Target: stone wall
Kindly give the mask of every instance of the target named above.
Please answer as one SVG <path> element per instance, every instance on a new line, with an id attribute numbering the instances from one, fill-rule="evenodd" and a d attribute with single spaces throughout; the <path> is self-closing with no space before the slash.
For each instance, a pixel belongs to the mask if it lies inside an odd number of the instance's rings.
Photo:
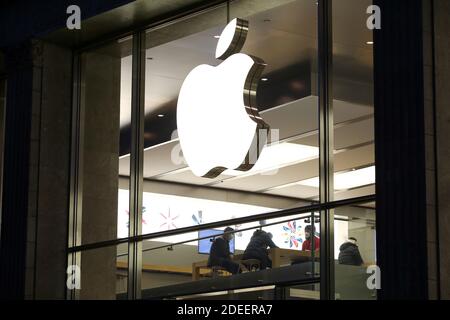
<path id="1" fill-rule="evenodd" d="M 105 48 L 105 52 L 101 50 L 83 54 L 82 63 L 82 83 L 81 102 L 83 127 L 82 168 L 83 185 L 82 202 L 82 236 L 81 240 L 83 244 L 109 240 L 117 238 L 118 173 L 120 124 L 120 82 L 121 62 L 120 57 Z M 81 284 L 80 299 L 115 299 L 116 291 L 116 246 L 83 252 L 81 256 Z"/>
<path id="2" fill-rule="evenodd" d="M 67 237 L 67 227 L 69 196 L 71 109 L 72 64 L 72 51 L 46 43 L 35 41 L 32 46 L 33 54 L 33 81 L 29 171 L 29 183 L 26 270 L 25 297 L 29 299 L 63 299 L 65 295 L 65 281 Z"/>
<path id="3" fill-rule="evenodd" d="M 450 17 L 450 1 L 446 0 L 434 0 L 434 36 L 435 50 L 434 54 L 435 64 L 435 95 L 437 150 L 436 149 L 437 163 L 437 188 L 438 224 L 439 260 L 438 260 L 440 283 L 440 294 L 442 299 L 450 299 L 450 199 L 449 195 L 450 189 L 450 110 L 449 104 L 450 98 Z"/>

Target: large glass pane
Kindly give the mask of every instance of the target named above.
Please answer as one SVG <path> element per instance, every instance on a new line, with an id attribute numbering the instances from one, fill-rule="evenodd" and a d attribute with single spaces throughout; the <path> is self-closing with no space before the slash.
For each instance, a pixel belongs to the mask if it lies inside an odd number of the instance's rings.
<path id="1" fill-rule="evenodd" d="M 245 116 L 222 125 L 229 111 L 225 108 L 196 115 L 192 126 L 204 131 L 197 139 L 186 138 L 185 150 L 181 149 L 178 125 L 185 117 L 177 123 L 177 104 L 180 100 L 180 90 L 189 73 L 199 65 L 206 64 L 230 73 L 233 67 L 226 67 L 229 62 L 214 58 L 221 33 L 227 23 L 227 8 L 224 6 L 148 31 L 146 43 L 144 184 L 144 207 L 142 233 L 147 233 L 217 221 L 312 204 L 319 193 L 316 188 L 297 183 L 318 175 L 318 117 L 316 81 L 317 77 L 317 8 L 315 0 L 255 1 L 240 0 L 231 2 L 230 19 L 241 18 L 248 22 L 248 32 L 245 43 L 240 52 L 263 60 L 264 71 L 253 80 L 252 107 L 257 108 L 262 119 L 270 128 L 267 143 L 258 158 L 250 146 L 249 166 L 242 172 L 233 166 L 214 177 L 207 177 L 194 171 L 193 167 L 206 165 L 212 168 L 219 166 L 228 157 L 240 158 L 245 163 L 245 154 L 237 151 L 242 140 L 249 141 L 258 136 L 262 148 L 265 136 L 244 134 L 241 127 L 236 124 L 240 121 L 252 121 L 244 111 L 244 83 L 236 89 L 232 86 L 235 80 L 213 88 L 227 100 L 227 89 L 238 94 Z M 218 159 L 212 150 L 223 143 L 225 154 Z M 208 110 L 219 107 L 218 95 L 214 94 Z M 194 108 L 202 98 L 202 94 L 196 94 L 193 102 L 187 108 Z M 204 79 L 199 82 L 200 89 L 215 80 Z M 191 157 L 189 164 L 185 153 L 195 154 L 196 160 Z M 129 161 L 129 155 L 124 155 L 120 161 Z M 224 134 L 235 137 L 231 140 L 224 138 Z M 191 147 L 202 151 L 192 153 Z M 232 107 L 237 104 L 226 105 Z"/>
<path id="2" fill-rule="evenodd" d="M 335 210 L 334 236 L 335 266 L 335 287 L 336 299 L 345 300 L 369 300 L 376 299 L 376 281 L 377 277 L 376 258 L 376 232 L 375 203 L 369 203 L 362 205 L 358 205 L 339 208 Z"/>
<path id="3" fill-rule="evenodd" d="M 372 4 L 372 0 L 342 0 L 333 4 L 333 67 L 334 121 L 334 142 L 335 146 L 334 167 L 335 173 L 334 178 L 335 200 L 357 197 L 376 193 L 375 192 L 374 126 L 373 81 L 373 32 L 367 28 L 366 22 L 368 17 L 366 10 Z"/>
<path id="4" fill-rule="evenodd" d="M 79 212 L 81 224 L 79 232 L 82 244 L 114 239 L 128 235 L 129 208 L 127 195 L 123 196 L 123 190 L 128 191 L 129 163 L 130 141 L 131 101 L 132 59 L 131 53 L 132 43 L 132 38 L 122 39 L 91 51 L 85 52 L 81 55 L 81 102 L 80 125 L 80 139 L 82 146 L 80 150 L 80 179 L 82 190 L 82 204 Z M 123 233 L 119 234 L 118 224 L 123 225 L 124 229 Z M 120 177 L 127 176 L 126 180 Z"/>
<path id="5" fill-rule="evenodd" d="M 219 228 L 201 230 L 196 232 L 144 241 L 143 246 L 142 286 L 144 298 L 185 296 L 210 294 L 207 297 L 238 298 L 256 298 L 273 299 L 278 283 L 297 285 L 318 280 L 320 252 L 317 247 L 313 254 L 311 246 L 319 246 L 307 235 L 311 230 L 314 213 L 303 214 L 265 220 Z M 317 243 L 321 236 L 316 232 L 314 236 Z M 320 229 L 319 223 L 314 223 L 314 229 Z M 307 289 L 317 291 L 312 286 Z M 200 298 L 197 296 L 189 298 Z"/>
<path id="6" fill-rule="evenodd" d="M 300 285 L 284 286 L 280 288 L 282 294 L 281 298 L 288 300 L 320 300 L 320 283 L 318 282 L 312 284 Z"/>

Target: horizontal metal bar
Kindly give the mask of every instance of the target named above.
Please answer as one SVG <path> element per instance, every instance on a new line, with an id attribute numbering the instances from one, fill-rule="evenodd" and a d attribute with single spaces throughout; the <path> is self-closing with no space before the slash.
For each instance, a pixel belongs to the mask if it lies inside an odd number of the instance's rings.
<path id="1" fill-rule="evenodd" d="M 223 287 L 212 290 L 213 289 L 201 289 L 189 291 L 189 293 L 183 292 L 180 294 L 175 294 L 171 292 L 164 293 L 166 287 L 161 287 L 157 288 L 161 292 L 157 295 L 152 296 L 145 292 L 153 289 L 143 289 L 143 300 L 156 299 L 168 299 L 174 297 L 181 297 L 206 294 L 210 293 L 226 291 L 235 290 L 252 289 L 263 288 L 269 286 L 281 287 L 302 286 L 316 284 L 320 283 L 320 277 L 313 277 L 307 280 L 302 280 L 274 282 L 269 282 L 262 284 L 256 284 L 252 286 L 248 285 L 236 285 L 228 287 Z"/>
<path id="2" fill-rule="evenodd" d="M 271 285 L 283 287 L 298 285 L 304 285 L 320 283 L 320 276 L 301 276 L 307 271 L 309 272 L 312 268 L 307 264 L 298 264 L 295 265 L 244 273 L 234 275 L 230 277 L 219 277 L 215 279 L 206 279 L 199 281 L 193 281 L 175 284 L 167 286 L 144 289 L 142 291 L 142 299 L 159 299 L 184 296 L 187 295 L 209 293 L 221 291 L 236 290 L 251 288 L 264 287 Z"/>
<path id="3" fill-rule="evenodd" d="M 272 223 L 266 224 L 262 226 L 256 226 L 243 229 L 233 230 L 235 231 L 226 232 L 212 236 L 199 237 L 192 239 L 174 243 L 169 244 L 150 248 L 144 249 L 141 251 L 145 252 L 172 247 L 183 244 L 210 238 L 221 236 L 225 234 L 232 234 L 240 232 L 252 230 L 279 224 L 285 223 L 290 221 L 302 219 L 305 217 L 311 218 L 311 215 L 307 213 L 306 214 L 288 219 Z M 342 218 L 337 218 L 335 217 L 334 221 L 342 221 L 347 222 L 351 220 Z M 128 253 L 122 253 L 124 254 L 119 254 L 115 257 L 121 257 L 128 256 Z M 320 217 L 318 215 L 314 217 Z"/>
<path id="4" fill-rule="evenodd" d="M 68 249 L 69 253 L 86 250 L 97 249 L 110 246 L 118 245 L 132 241 L 139 241 L 148 240 L 199 231 L 201 230 L 219 228 L 231 225 L 235 225 L 276 218 L 281 218 L 286 216 L 323 210 L 375 201 L 376 197 L 375 194 L 361 197 L 330 202 L 323 204 L 315 204 L 303 207 L 294 208 L 281 210 L 274 212 L 259 214 L 246 217 L 224 220 L 200 225 L 181 228 L 136 236 L 116 239 L 72 247 Z"/>
<path id="5" fill-rule="evenodd" d="M 284 220 L 263 225 L 255 226 L 242 229 L 238 229 L 233 231 L 223 232 L 223 233 L 212 236 L 199 237 L 194 239 L 182 241 L 180 242 L 164 245 L 159 246 L 151 248 L 144 249 L 142 250 L 143 252 L 166 248 L 191 242 L 211 238 L 213 238 L 227 234 L 233 234 L 252 230 L 270 226 L 284 223 L 295 220 L 303 219 L 304 217 L 306 218 L 312 216 L 308 213 L 306 213 L 299 216 L 293 217 L 289 219 Z"/>

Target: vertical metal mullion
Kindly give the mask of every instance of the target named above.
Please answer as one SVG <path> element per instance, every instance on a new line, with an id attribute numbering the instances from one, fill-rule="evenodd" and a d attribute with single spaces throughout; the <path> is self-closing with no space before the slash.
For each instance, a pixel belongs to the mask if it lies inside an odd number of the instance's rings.
<path id="1" fill-rule="evenodd" d="M 334 200 L 334 185 L 333 178 L 334 174 L 333 157 L 334 146 L 333 127 L 333 105 L 332 82 L 332 59 L 333 55 L 332 48 L 332 0 L 318 0 L 318 40 L 319 62 L 319 130 L 320 162 L 320 203 L 323 204 Z M 328 300 L 334 300 L 334 210 L 320 210 L 320 234 L 321 238 L 320 247 L 320 293 L 321 299 Z"/>
<path id="2" fill-rule="evenodd" d="M 73 64 L 72 68 L 73 72 L 72 103 L 72 130 L 70 176 L 70 193 L 68 233 L 68 248 L 81 245 L 82 197 L 83 172 L 84 118 L 84 104 L 82 100 L 82 95 L 81 91 L 82 83 L 82 58 L 80 53 L 75 53 L 73 59 Z M 68 265 L 81 267 L 81 252 L 68 253 L 67 261 Z M 66 298 L 72 300 L 79 299 L 80 294 L 79 289 L 66 289 Z"/>
<path id="3" fill-rule="evenodd" d="M 145 32 L 140 32 L 133 35 L 132 64 L 132 106 L 131 129 L 132 133 L 131 140 L 131 147 L 129 197 L 130 214 L 129 217 L 129 236 L 134 237 L 141 234 L 142 230 L 142 208 L 143 174 L 143 150 L 144 144 L 143 140 L 144 132 L 144 106 L 145 84 Z M 142 252 L 142 242 L 131 241 L 128 245 L 128 299 L 139 299 L 141 295 Z"/>
<path id="4" fill-rule="evenodd" d="M 318 248 L 315 247 L 315 231 L 314 233 L 315 227 L 315 218 L 314 211 L 311 211 L 310 220 L 311 218 L 310 223 L 312 230 L 312 240 L 310 236 L 311 246 L 311 276 L 314 277 L 316 276 L 315 259 L 315 252 Z"/>

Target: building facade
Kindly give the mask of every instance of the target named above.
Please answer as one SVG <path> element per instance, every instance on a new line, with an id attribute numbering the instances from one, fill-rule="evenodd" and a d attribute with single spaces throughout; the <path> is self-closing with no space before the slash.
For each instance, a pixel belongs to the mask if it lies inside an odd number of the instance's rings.
<path id="1" fill-rule="evenodd" d="M 82 29 L 70 30 L 66 27 L 68 2 L 57 1 L 27 6 L 20 1 L 4 4 L 0 16 L 4 33 L 0 66 L 1 148 L 1 195 L 0 290 L 2 298 L 31 299 L 375 299 L 449 299 L 450 238 L 448 142 L 448 17 L 450 6 L 446 1 L 323 0 L 139 1 L 79 2 Z M 220 237 L 226 227 L 232 227 L 230 246 L 234 261 L 246 272 L 231 274 L 218 265 L 208 265 L 207 259 L 214 238 Z M 264 249 L 272 268 L 265 267 L 260 256 L 250 256 L 248 248 L 260 230 L 270 233 L 277 248 Z M 230 25 L 236 33 L 229 39 L 225 28 Z M 228 38 L 230 46 L 217 55 Z M 251 63 L 245 72 L 244 61 Z"/>

